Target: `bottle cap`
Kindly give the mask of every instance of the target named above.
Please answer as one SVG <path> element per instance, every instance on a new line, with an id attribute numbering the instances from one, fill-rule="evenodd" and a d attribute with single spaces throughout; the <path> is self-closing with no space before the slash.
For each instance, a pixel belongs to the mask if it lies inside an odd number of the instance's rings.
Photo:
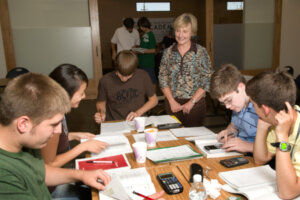
<path id="1" fill-rule="evenodd" d="M 197 174 L 193 175 L 193 182 L 202 182 L 202 176 L 200 174 Z"/>

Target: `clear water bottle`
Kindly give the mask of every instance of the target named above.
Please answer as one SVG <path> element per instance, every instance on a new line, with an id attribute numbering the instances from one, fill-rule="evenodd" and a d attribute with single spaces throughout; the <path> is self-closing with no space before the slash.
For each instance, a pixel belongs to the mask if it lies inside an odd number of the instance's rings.
<path id="1" fill-rule="evenodd" d="M 189 194 L 189 200 L 205 200 L 206 198 L 206 191 L 204 186 L 202 182 L 202 176 L 199 174 L 195 174 L 193 177 L 193 182 L 190 189 Z"/>

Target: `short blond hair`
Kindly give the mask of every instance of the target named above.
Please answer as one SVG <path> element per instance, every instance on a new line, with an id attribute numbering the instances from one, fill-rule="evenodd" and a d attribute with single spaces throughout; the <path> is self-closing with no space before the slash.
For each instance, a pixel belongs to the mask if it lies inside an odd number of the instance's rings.
<path id="1" fill-rule="evenodd" d="M 122 50 L 124 51 L 119 52 L 116 58 L 116 69 L 121 75 L 125 76 L 129 76 L 129 75 L 133 74 L 136 69 L 138 65 L 138 58 L 136 54 L 132 51 L 128 50 Z"/>
<path id="2" fill-rule="evenodd" d="M 176 18 L 173 24 L 174 30 L 176 30 L 180 28 L 185 27 L 189 24 L 191 24 L 192 32 L 192 36 L 198 35 L 197 34 L 197 19 L 193 14 L 189 13 L 184 13 L 182 14 Z"/>
<path id="3" fill-rule="evenodd" d="M 12 121 L 21 116 L 28 116 L 34 125 L 37 125 L 43 121 L 52 117 L 57 114 L 64 114 L 70 110 L 70 99 L 66 91 L 57 83 L 49 77 L 41 74 L 31 73 L 27 73 L 10 81 L 6 87 L 1 97 L 0 104 L 0 124 L 4 126 L 11 125 Z"/>

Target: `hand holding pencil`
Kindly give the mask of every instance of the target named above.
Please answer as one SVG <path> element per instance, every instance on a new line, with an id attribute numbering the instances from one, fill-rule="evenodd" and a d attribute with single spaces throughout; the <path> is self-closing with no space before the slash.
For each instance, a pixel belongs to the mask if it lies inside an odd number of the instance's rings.
<path id="1" fill-rule="evenodd" d="M 161 191 L 151 195 L 147 196 L 144 195 L 140 193 L 133 191 L 133 193 L 144 198 L 146 200 L 165 200 L 165 199 L 161 197 L 164 195 L 164 191 Z"/>

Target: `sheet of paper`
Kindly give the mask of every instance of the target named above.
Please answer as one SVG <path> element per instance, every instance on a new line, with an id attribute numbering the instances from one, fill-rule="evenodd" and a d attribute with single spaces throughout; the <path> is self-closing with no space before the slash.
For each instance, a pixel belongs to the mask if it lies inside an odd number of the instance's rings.
<path id="1" fill-rule="evenodd" d="M 106 184 L 106 188 L 104 191 L 100 191 L 99 194 L 101 200 L 117 200 L 115 199 L 124 200 L 131 200 L 125 189 L 122 184 L 119 178 L 119 177 L 115 176 L 107 186 Z"/>
<path id="2" fill-rule="evenodd" d="M 176 137 L 169 131 L 159 131 L 157 135 L 157 142 L 167 141 L 178 140 L 177 137 Z M 133 136 L 136 142 L 143 142 L 147 141 L 145 139 L 145 135 L 144 133 L 140 133 L 138 134 L 134 134 Z"/>
<path id="3" fill-rule="evenodd" d="M 125 134 L 123 133 L 128 133 L 132 131 L 130 130 L 134 130 L 134 128 L 132 124 L 132 122 L 123 121 L 121 122 L 103 123 L 101 123 L 100 132 L 101 136 L 121 135 Z"/>
<path id="4" fill-rule="evenodd" d="M 210 140 L 208 141 L 214 140 L 212 141 L 217 141 L 217 134 L 212 134 L 208 135 L 197 136 L 191 137 L 186 137 L 185 139 L 189 141 L 195 141 L 197 140 L 202 141 L 206 141 Z"/>
<path id="5" fill-rule="evenodd" d="M 201 136 L 215 134 L 214 132 L 213 132 L 207 128 L 202 126 L 202 127 L 183 128 L 171 129 L 170 131 L 177 137 L 186 137 L 197 136 Z"/>
<path id="6" fill-rule="evenodd" d="M 132 149 L 128 140 L 124 135 L 114 136 L 106 136 L 98 135 L 93 139 L 105 142 L 111 145 L 107 147 L 107 148 L 103 150 L 98 154 L 92 153 L 92 157 L 102 157 L 114 155 L 122 153 L 124 154 L 133 152 L 132 151 Z"/>
<path id="7" fill-rule="evenodd" d="M 153 161 L 154 162 L 168 162 L 176 160 L 180 160 L 197 158 L 202 157 L 202 154 L 200 154 L 196 152 L 188 145 L 181 145 L 179 146 L 163 148 L 151 149 L 147 151 L 147 158 Z"/>

